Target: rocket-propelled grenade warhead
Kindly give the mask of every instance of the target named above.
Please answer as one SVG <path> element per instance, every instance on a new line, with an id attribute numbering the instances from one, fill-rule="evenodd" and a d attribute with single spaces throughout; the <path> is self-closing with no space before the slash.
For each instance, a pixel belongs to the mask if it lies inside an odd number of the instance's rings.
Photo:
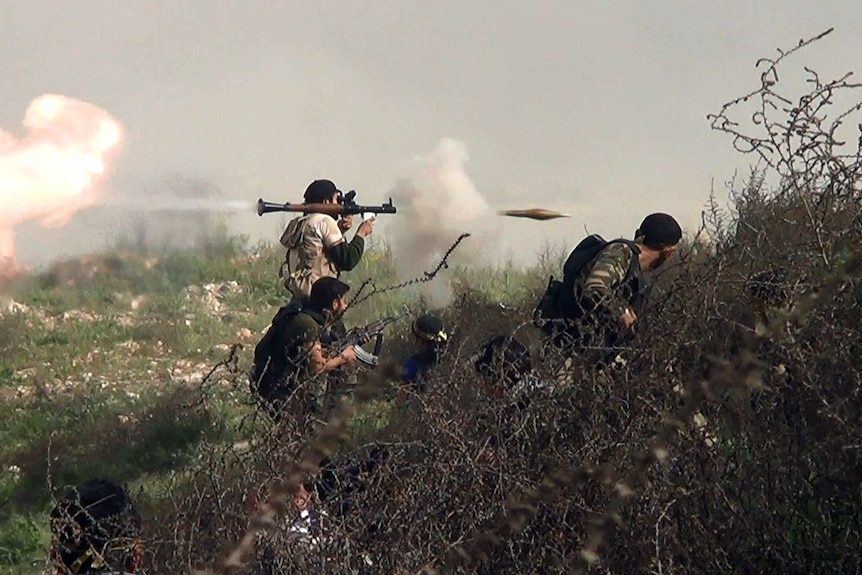
<path id="1" fill-rule="evenodd" d="M 500 215 L 514 217 L 527 218 L 541 221 L 559 218 L 571 217 L 571 215 L 541 208 L 531 208 L 533 209 L 519 210 L 502 210 L 497 213 Z"/>

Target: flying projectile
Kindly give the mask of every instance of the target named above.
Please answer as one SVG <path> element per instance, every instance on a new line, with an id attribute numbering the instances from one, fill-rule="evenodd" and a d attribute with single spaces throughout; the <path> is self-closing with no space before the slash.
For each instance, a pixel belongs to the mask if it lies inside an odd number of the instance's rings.
<path id="1" fill-rule="evenodd" d="M 502 210 L 497 213 L 504 216 L 527 218 L 537 220 L 548 220 L 558 218 L 571 217 L 571 215 L 540 208 L 532 208 L 534 209 L 520 210 Z"/>

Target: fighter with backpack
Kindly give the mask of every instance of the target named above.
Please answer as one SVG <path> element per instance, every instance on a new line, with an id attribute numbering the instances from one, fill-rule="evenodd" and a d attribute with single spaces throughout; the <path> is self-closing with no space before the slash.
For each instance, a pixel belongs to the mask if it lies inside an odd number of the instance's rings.
<path id="1" fill-rule="evenodd" d="M 268 328 L 254 349 L 254 364 L 249 373 L 250 391 L 267 413 L 275 420 L 280 420 L 285 409 L 295 417 L 306 422 L 312 418 L 323 417 L 334 399 L 345 388 L 347 375 L 343 368 L 356 362 L 371 369 L 377 367 L 384 328 L 399 319 L 399 315 L 383 317 L 365 326 L 347 330 L 341 318 L 348 306 L 346 296 L 350 286 L 334 277 L 323 277 L 316 280 L 307 301 L 299 301 L 295 298 L 278 310 Z M 368 352 L 361 346 L 372 339 L 377 340 L 374 352 Z"/>
<path id="2" fill-rule="evenodd" d="M 273 318 L 270 326 L 255 348 L 253 366 L 249 374 L 250 390 L 267 413 L 275 420 L 280 420 L 285 408 L 295 417 L 305 420 L 323 411 L 329 387 L 328 382 L 343 377 L 341 367 L 357 359 L 352 345 L 333 354 L 326 348 L 331 342 L 345 334 L 345 328 L 339 317 L 347 307 L 346 296 L 350 286 L 335 278 L 324 277 L 318 279 L 312 287 L 311 297 L 305 302 L 295 299 L 280 308 Z"/>
<path id="3" fill-rule="evenodd" d="M 612 243 L 622 243 L 628 246 L 632 253 L 626 273 L 625 283 L 638 302 L 642 301 L 643 281 L 638 263 L 639 249 L 634 242 L 623 239 L 608 241 L 598 234 L 592 234 L 581 240 L 569 255 L 563 266 L 563 276 L 560 281 L 551 275 L 545 292 L 534 310 L 532 323 L 557 345 L 562 344 L 567 337 L 571 338 L 577 328 L 575 322 L 593 309 L 589 301 L 583 298 L 583 285 L 577 281 L 586 267 L 594 263 L 599 253 Z"/>
<path id="4" fill-rule="evenodd" d="M 646 217 L 636 231 L 634 241 L 622 238 L 608 241 L 598 234 L 591 234 L 578 243 L 565 262 L 561 281 L 551 275 L 547 288 L 533 312 L 533 323 L 543 334 L 547 342 L 555 347 L 580 350 L 593 349 L 611 353 L 599 353 L 602 358 L 601 363 L 610 356 L 616 356 L 615 348 L 634 335 L 634 325 L 648 296 L 650 287 L 643 276 L 644 271 L 657 269 L 672 254 L 681 238 L 681 228 L 674 218 L 666 214 L 656 213 Z"/>
<path id="5" fill-rule="evenodd" d="M 303 362 L 308 360 L 303 355 L 303 338 L 288 334 L 288 327 L 294 317 L 303 311 L 303 304 L 293 301 L 279 309 L 273 318 L 269 327 L 254 349 L 254 362 L 249 375 L 249 383 L 250 391 L 261 400 L 262 405 L 273 417 L 277 418 L 285 401 L 295 390 L 301 378 L 306 375 Z"/>

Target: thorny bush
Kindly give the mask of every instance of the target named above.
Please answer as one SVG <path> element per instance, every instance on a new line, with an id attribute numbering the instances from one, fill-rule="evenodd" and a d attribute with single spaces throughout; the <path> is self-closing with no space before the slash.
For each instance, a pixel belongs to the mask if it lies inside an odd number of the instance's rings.
<path id="1" fill-rule="evenodd" d="M 704 215 L 704 225 L 660 275 L 637 342 L 621 356 L 626 361 L 604 374 L 583 370 L 537 345 L 536 334 L 528 321 L 534 300 L 512 310 L 464 289 L 443 313 L 453 335 L 425 393 L 397 406 L 369 445 L 352 443 L 348 423 L 353 408 L 387 392 L 382 377 L 370 377 L 314 437 L 302 437 L 289 423 L 278 429 L 256 415 L 257 440 L 242 448 L 211 445 L 208 456 L 192 471 L 176 477 L 169 499 L 147 516 L 147 560 L 153 573 L 211 568 L 214 572 L 299 573 L 414 573 L 419 572 L 520 573 L 585 571 L 614 573 L 859 572 L 862 553 L 860 521 L 862 339 L 859 334 L 862 256 L 862 177 L 859 150 L 844 152 L 835 135 L 860 106 L 830 116 L 833 97 L 856 89 L 844 78 L 826 83 L 811 71 L 811 91 L 794 100 L 778 91 L 778 66 L 806 43 L 765 63 L 760 89 L 730 103 L 711 119 L 715 129 L 731 134 L 738 149 L 759 155 L 762 163 L 733 195 L 733 208 L 726 213 L 714 202 Z M 537 377 L 558 383 L 536 392 L 524 410 L 515 409 L 511 397 L 489 394 L 469 362 L 483 338 L 509 332 L 531 346 Z M 344 482 L 333 498 L 311 504 L 326 513 L 316 542 L 291 540 L 284 525 L 298 515 L 291 498 L 298 482 L 320 475 L 318 465 L 327 454 Z M 756 102 L 757 111 L 748 129 L 730 118 L 739 105 Z M 244 373 L 233 362 L 219 373 L 245 390 Z M 778 175 L 779 184 L 769 189 L 764 177 Z"/>

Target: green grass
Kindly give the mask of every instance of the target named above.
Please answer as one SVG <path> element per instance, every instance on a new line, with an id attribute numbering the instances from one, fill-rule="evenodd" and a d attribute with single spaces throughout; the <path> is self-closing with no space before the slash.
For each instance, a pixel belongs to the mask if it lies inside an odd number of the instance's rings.
<path id="1" fill-rule="evenodd" d="M 30 308 L 26 312 L 0 316 L 0 563 L 11 573 L 39 572 L 29 565 L 43 561 L 48 540 L 47 515 L 53 498 L 65 487 L 94 476 L 106 476 L 125 482 L 157 504 L 167 478 L 195 462 L 204 442 L 225 444 L 247 438 L 250 432 L 240 428 L 240 419 L 251 411 L 247 390 L 216 385 L 207 389 L 206 409 L 200 406 L 199 377 L 224 357 L 226 346 L 239 342 L 245 345 L 239 368 L 248 368 L 253 347 L 286 295 L 277 273 L 284 252 L 269 245 L 248 246 L 245 239 L 224 237 L 205 248 L 156 254 L 123 250 L 57 263 L 48 270 L 16 280 L 7 291 L 16 301 Z M 514 303 L 530 298 L 546 281 L 548 269 L 522 270 L 510 265 L 497 269 L 456 266 L 446 271 L 456 288 L 482 292 L 491 301 Z M 364 323 L 409 304 L 416 311 L 426 307 L 420 291 L 415 287 L 378 294 L 347 313 L 347 325 Z M 357 290 L 367 277 L 381 289 L 412 278 L 398 278 L 389 250 L 376 246 L 368 250 L 359 266 L 344 277 Z M 357 441 L 388 424 L 389 403 L 374 402 L 356 416 L 351 428 Z M 394 328 L 386 346 L 395 359 L 407 349 L 407 321 Z M 203 287 L 209 284 L 228 287 L 217 296 L 217 309 Z"/>

